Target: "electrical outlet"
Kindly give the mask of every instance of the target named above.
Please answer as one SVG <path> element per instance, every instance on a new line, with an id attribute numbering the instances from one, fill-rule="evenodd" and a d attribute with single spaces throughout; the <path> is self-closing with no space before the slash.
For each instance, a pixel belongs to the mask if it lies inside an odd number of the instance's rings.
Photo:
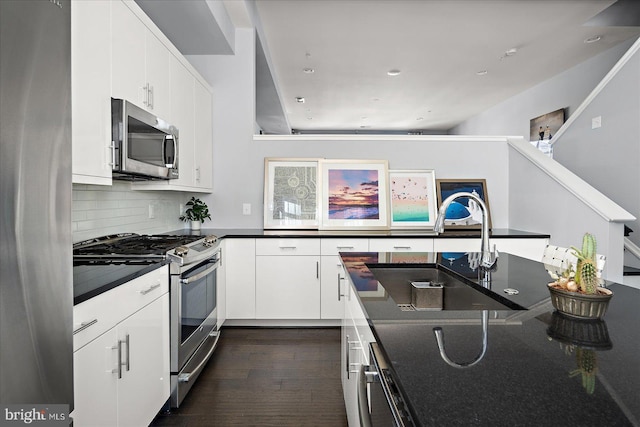
<path id="1" fill-rule="evenodd" d="M 251 204 L 249 203 L 243 203 L 242 209 L 243 215 L 251 215 Z"/>
<path id="2" fill-rule="evenodd" d="M 602 125 L 602 116 L 592 117 L 592 129 L 600 128 Z"/>
<path id="3" fill-rule="evenodd" d="M 154 219 L 155 217 L 155 207 L 153 204 L 149 204 L 148 207 L 148 218 L 150 219 Z"/>

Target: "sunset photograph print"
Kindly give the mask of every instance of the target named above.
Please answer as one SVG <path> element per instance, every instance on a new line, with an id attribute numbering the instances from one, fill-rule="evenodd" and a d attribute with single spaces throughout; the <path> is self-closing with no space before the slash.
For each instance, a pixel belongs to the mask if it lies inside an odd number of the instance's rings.
<path id="1" fill-rule="evenodd" d="M 329 219 L 380 219 L 379 203 L 378 170 L 332 169 L 328 171 L 328 204 L 329 210 L 328 215 Z"/>

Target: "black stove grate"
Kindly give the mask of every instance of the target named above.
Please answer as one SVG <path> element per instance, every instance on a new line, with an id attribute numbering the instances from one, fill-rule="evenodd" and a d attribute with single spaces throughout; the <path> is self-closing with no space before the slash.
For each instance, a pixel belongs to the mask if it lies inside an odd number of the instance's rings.
<path id="1" fill-rule="evenodd" d="M 120 256 L 163 255 L 168 251 L 176 247 L 190 243 L 197 240 L 202 239 L 202 236 L 180 235 L 129 235 L 115 239 L 111 238 L 103 240 L 95 239 L 74 246 L 73 252 L 74 256 L 93 256 L 97 257 Z"/>

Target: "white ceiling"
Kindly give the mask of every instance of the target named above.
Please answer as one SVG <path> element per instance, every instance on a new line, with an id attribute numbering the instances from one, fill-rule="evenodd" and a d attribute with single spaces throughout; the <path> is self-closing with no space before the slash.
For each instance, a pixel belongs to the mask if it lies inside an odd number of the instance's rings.
<path id="1" fill-rule="evenodd" d="M 469 118 L 625 40 L 640 35 L 640 0 L 454 0 L 214 0 L 164 1 L 136 0 L 184 54 L 229 54 L 214 47 L 220 40 L 216 33 L 224 33 L 229 43 L 232 37 L 216 16 L 201 28 L 204 15 L 221 15 L 220 4 L 225 6 L 228 21 L 237 27 L 245 27 L 258 18 L 261 38 L 257 45 L 257 121 L 267 133 L 290 133 L 291 128 L 301 132 L 350 132 L 367 133 L 420 131 L 424 133 L 442 133 Z M 602 39 L 595 43 L 584 43 L 585 39 L 598 35 Z M 396 77 L 386 75 L 393 68 L 401 71 Z M 515 55 L 505 56 L 509 49 L 516 49 Z M 221 32 L 207 27 L 221 25 Z M 304 97 L 305 103 L 297 103 L 296 97 Z M 304 73 L 305 68 L 313 69 L 314 73 Z"/>
<path id="2" fill-rule="evenodd" d="M 291 129 L 303 131 L 401 131 L 422 130 L 426 133 L 446 130 L 506 99 L 535 85 L 629 38 L 640 34 L 640 27 L 588 26 L 584 24 L 612 4 L 614 0 L 452 0 L 447 1 L 425 0 L 257 0 L 257 6 L 273 68 L 273 73 Z M 602 36 L 600 41 L 588 44 L 583 40 L 596 35 Z M 396 77 L 386 75 L 392 69 L 401 70 Z M 505 56 L 508 49 L 517 49 L 515 55 Z M 304 97 L 305 103 L 296 103 L 296 97 Z M 312 74 L 303 72 L 305 68 L 314 69 Z M 485 70 L 487 75 L 476 75 Z"/>

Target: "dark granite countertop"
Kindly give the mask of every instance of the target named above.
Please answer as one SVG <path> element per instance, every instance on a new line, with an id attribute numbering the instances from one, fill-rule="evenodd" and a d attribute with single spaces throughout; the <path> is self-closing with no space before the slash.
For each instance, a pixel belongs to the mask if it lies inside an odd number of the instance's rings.
<path id="1" fill-rule="evenodd" d="M 162 234 L 186 235 L 215 235 L 221 238 L 278 238 L 282 237 L 299 238 L 343 238 L 347 237 L 380 238 L 409 238 L 418 237 L 441 238 L 459 238 L 480 237 L 480 230 L 448 230 L 439 235 L 429 230 L 345 230 L 295 230 L 275 229 L 271 230 L 257 229 L 227 229 L 203 228 L 196 232 L 187 228 L 170 231 Z M 550 238 L 548 234 L 531 232 L 509 229 L 492 229 L 490 233 L 491 238 Z"/>
<path id="2" fill-rule="evenodd" d="M 406 267 L 436 266 L 465 277 L 469 284 L 477 286 L 477 273 L 468 266 L 478 254 L 403 254 L 402 259 L 393 253 L 342 253 L 341 255 L 373 332 L 391 366 L 391 370 L 418 424 L 425 426 L 615 426 L 640 425 L 640 333 L 637 327 L 640 322 L 640 290 L 614 283 L 606 283 L 615 294 L 603 321 L 588 322 L 568 319 L 553 310 L 546 287 L 550 279 L 541 263 L 501 253 L 496 271 L 492 273 L 491 291 L 528 310 L 489 310 L 487 353 L 473 366 L 462 369 L 448 365 L 441 356 L 434 334 L 434 327 L 442 328 L 446 353 L 451 360 L 460 363 L 473 361 L 482 351 L 482 310 L 401 311 L 374 274 L 381 278 L 380 268 L 398 268 L 398 261 Z M 583 387 L 583 373 L 578 368 L 578 360 L 593 360 L 595 376 L 584 375 L 587 387 Z M 519 295 L 506 295 L 504 288 L 518 288 Z M 589 380 L 596 385 L 589 391 Z"/>
<path id="3" fill-rule="evenodd" d="M 109 264 L 107 265 L 79 264 L 81 265 L 74 264 L 73 271 L 74 305 L 79 304 L 147 273 L 161 267 L 166 261 L 158 261 L 160 262 L 144 265 Z"/>

